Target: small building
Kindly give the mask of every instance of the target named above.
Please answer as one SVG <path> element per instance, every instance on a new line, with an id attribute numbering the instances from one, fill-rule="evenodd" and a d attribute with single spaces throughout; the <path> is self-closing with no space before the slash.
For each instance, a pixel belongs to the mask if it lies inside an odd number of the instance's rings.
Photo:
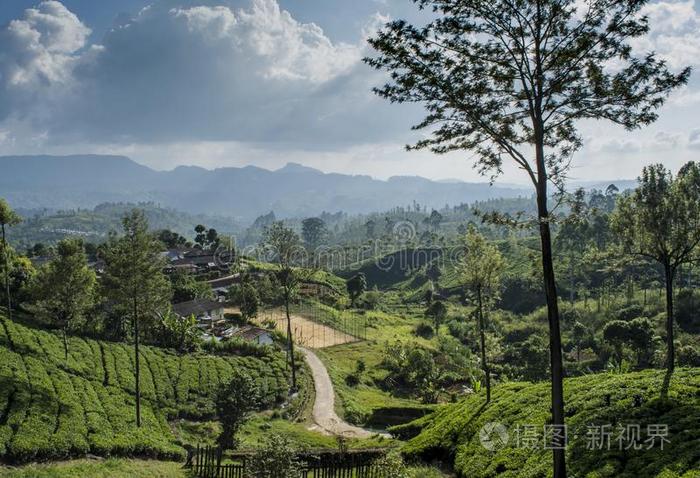
<path id="1" fill-rule="evenodd" d="M 242 339 L 262 345 L 268 345 L 273 343 L 273 338 L 270 331 L 259 327 L 247 325 L 240 328 L 233 332 L 230 336 L 242 338 Z"/>
<path id="2" fill-rule="evenodd" d="M 214 325 L 225 321 L 223 303 L 207 299 L 193 299 L 195 300 L 175 304 L 171 307 L 174 313 L 181 317 L 189 317 L 193 315 L 197 321 L 199 327 L 205 330 L 209 330 L 213 329 Z"/>

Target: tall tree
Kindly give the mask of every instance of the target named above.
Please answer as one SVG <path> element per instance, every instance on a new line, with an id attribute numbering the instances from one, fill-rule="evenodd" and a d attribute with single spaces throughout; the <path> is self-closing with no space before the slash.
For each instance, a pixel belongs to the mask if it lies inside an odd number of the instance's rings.
<path id="1" fill-rule="evenodd" d="M 691 262 L 700 245 L 700 164 L 695 162 L 689 162 L 681 168 L 675 178 L 661 163 L 645 167 L 639 180 L 639 186 L 630 194 L 626 194 L 619 198 L 612 219 L 613 226 L 625 251 L 630 254 L 658 262 L 662 266 L 666 295 L 666 330 L 667 352 L 666 361 L 667 371 L 661 395 L 666 396 L 675 365 L 674 328 L 674 281 L 680 267 Z"/>
<path id="2" fill-rule="evenodd" d="M 505 266 L 505 262 L 499 250 L 493 245 L 488 243 L 486 239 L 478 232 L 474 226 L 470 225 L 464 240 L 464 253 L 461 265 L 461 273 L 465 286 L 470 289 L 476 299 L 477 309 L 477 318 L 480 338 L 481 362 L 485 377 L 487 398 L 488 403 L 491 398 L 491 383 L 490 370 L 487 360 L 485 333 L 485 318 L 484 310 L 486 304 L 497 298 L 500 281 L 500 277 Z"/>
<path id="3" fill-rule="evenodd" d="M 542 269 L 548 309 L 552 389 L 552 425 L 561 430 L 564 425 L 563 369 L 557 290 L 552 256 L 548 184 L 552 183 L 562 190 L 572 155 L 582 144 L 576 129 L 576 121 L 589 118 L 606 119 L 632 130 L 656 120 L 656 112 L 670 91 L 688 80 L 690 68 L 674 74 L 652 53 L 640 58 L 633 56 L 629 41 L 648 32 L 647 18 L 638 14 L 647 1 L 605 0 L 497 0 L 486 2 L 479 0 L 413 0 L 419 7 L 433 9 L 432 21 L 420 28 L 401 19 L 389 23 L 369 41 L 379 54 L 365 60 L 370 66 L 390 72 L 390 82 L 374 91 L 390 101 L 423 103 L 428 115 L 415 129 L 429 128 L 430 135 L 409 148 L 428 148 L 439 154 L 457 150 L 469 150 L 475 153 L 477 169 L 493 178 L 502 171 L 504 159 L 510 160 L 527 174 L 536 191 L 537 219 L 541 241 Z M 553 446 L 553 478 L 566 477 L 564 447 Z"/>
<path id="4" fill-rule="evenodd" d="M 105 295 L 120 312 L 131 319 L 134 343 L 135 363 L 136 424 L 141 427 L 140 398 L 140 363 L 139 346 L 141 335 L 140 329 L 142 325 L 149 330 L 155 330 L 158 324 L 158 317 L 167 310 L 171 296 L 170 283 L 163 273 L 164 261 L 160 254 L 161 244 L 157 238 L 148 232 L 148 224 L 143 211 L 135 209 L 122 219 L 124 235 L 118 238 L 113 234 L 104 250 L 104 257 L 106 265 L 105 272 L 102 278 L 102 283 Z"/>
<path id="5" fill-rule="evenodd" d="M 585 189 L 579 188 L 567 199 L 570 207 L 570 212 L 563 221 L 556 239 L 556 244 L 560 247 L 561 251 L 565 256 L 568 263 L 569 287 L 569 300 L 573 304 L 575 297 L 576 286 L 575 281 L 575 273 L 582 258 L 587 240 L 589 229 L 588 216 L 587 218 L 588 208 L 585 196 Z"/>
<path id="6" fill-rule="evenodd" d="M 314 249 L 323 244 L 328 234 L 328 232 L 325 221 L 317 217 L 313 217 L 302 220 L 302 237 L 307 247 Z"/>
<path id="7" fill-rule="evenodd" d="M 10 248 L 6 238 L 6 227 L 11 227 L 20 223 L 21 221 L 21 217 L 13 211 L 5 199 L 0 198 L 0 223 L 2 235 L 4 270 L 4 276 L 6 299 L 7 315 L 10 320 L 12 319 L 12 306 L 10 282 L 10 264 L 9 262 Z"/>
<path id="8" fill-rule="evenodd" d="M 291 363 L 292 383 L 292 390 L 297 391 L 296 368 L 294 350 L 294 340 L 291 324 L 290 303 L 297 296 L 299 286 L 305 275 L 304 270 L 295 266 L 305 266 L 306 253 L 299 237 L 293 230 L 285 226 L 283 222 L 277 221 L 265 229 L 261 246 L 270 254 L 272 260 L 278 264 L 277 276 L 282 292 L 282 297 L 285 307 L 287 323 L 288 350 Z"/>
<path id="9" fill-rule="evenodd" d="M 83 319 L 95 304 L 96 274 L 88 265 L 82 241 L 75 239 L 64 239 L 58 243 L 55 258 L 38 270 L 31 287 L 38 314 L 49 321 L 55 321 L 62 331 L 64 346 L 65 360 L 68 361 L 68 354 L 67 331 L 79 320 Z"/>

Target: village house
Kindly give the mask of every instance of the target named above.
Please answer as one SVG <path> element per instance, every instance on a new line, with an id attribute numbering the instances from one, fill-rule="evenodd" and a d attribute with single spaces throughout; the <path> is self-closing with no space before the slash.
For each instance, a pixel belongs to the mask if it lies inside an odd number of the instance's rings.
<path id="1" fill-rule="evenodd" d="M 173 312 L 179 316 L 184 318 L 194 316 L 199 327 L 206 331 L 210 331 L 225 324 L 224 309 L 223 303 L 207 299 L 195 299 L 190 301 L 174 304 L 172 307 Z"/>
<path id="2" fill-rule="evenodd" d="M 273 343 L 273 338 L 271 333 L 269 330 L 254 326 L 246 325 L 234 331 L 231 335 L 233 337 L 238 337 L 248 341 L 263 345 L 269 345 Z"/>

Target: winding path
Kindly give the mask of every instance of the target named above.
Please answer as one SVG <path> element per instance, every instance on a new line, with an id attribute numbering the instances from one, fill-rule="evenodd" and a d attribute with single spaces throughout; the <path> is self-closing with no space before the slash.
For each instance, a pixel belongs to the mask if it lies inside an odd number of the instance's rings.
<path id="1" fill-rule="evenodd" d="M 302 347 L 297 347 L 304 355 L 311 370 L 314 382 L 315 392 L 315 399 L 312 416 L 315 424 L 311 429 L 334 435 L 339 435 L 350 438 L 367 438 L 378 434 L 378 433 L 363 429 L 349 424 L 341 419 L 336 413 L 334 407 L 335 396 L 332 382 L 325 366 L 319 358 L 310 350 Z"/>

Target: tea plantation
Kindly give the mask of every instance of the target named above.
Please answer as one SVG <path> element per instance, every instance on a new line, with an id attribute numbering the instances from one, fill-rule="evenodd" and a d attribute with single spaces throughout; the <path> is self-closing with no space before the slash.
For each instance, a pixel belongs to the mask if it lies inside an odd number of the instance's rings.
<path id="1" fill-rule="evenodd" d="M 75 337 L 69 338 L 69 358 L 65 362 L 62 338 L 51 332 L 33 328 L 0 318 L 0 456 L 1 461 L 13 463 L 80 456 L 89 453 L 102 456 L 136 456 L 166 459 L 181 459 L 186 452 L 175 443 L 167 419 L 179 416 L 198 418 L 210 417 L 213 413 L 213 395 L 218 386 L 228 379 L 234 369 L 245 369 L 258 381 L 268 406 L 285 399 L 288 389 L 283 355 L 271 351 L 256 357 L 223 357 L 200 354 L 178 355 L 167 350 L 151 347 L 141 347 L 142 428 L 135 427 L 134 396 L 135 387 L 133 349 L 127 344 L 98 341 Z"/>
<path id="2" fill-rule="evenodd" d="M 591 478 L 700 478 L 700 369 L 689 368 L 677 370 L 673 378 L 668 400 L 660 400 L 659 393 L 665 372 L 652 370 L 623 374 L 603 373 L 565 380 L 566 414 L 569 442 L 568 453 L 571 476 Z M 432 459 L 439 457 L 451 463 L 460 477 L 483 478 L 551 477 L 551 450 L 544 450 L 544 426 L 549 413 L 549 384 L 511 383 L 495 387 L 491 404 L 485 405 L 483 394 L 473 396 L 457 403 L 441 407 L 433 414 L 408 424 L 394 427 L 391 432 L 410 439 L 401 450 L 407 455 Z M 480 433 L 487 423 L 504 424 L 508 433 L 506 441 L 488 449 L 481 444 Z M 649 443 L 649 425 L 664 425 L 669 427 L 662 450 L 660 437 Z M 619 442 L 621 429 L 627 429 L 627 425 L 638 425 L 641 432 L 636 442 L 628 437 Z M 606 440 L 602 427 L 609 426 L 610 437 Z"/>

